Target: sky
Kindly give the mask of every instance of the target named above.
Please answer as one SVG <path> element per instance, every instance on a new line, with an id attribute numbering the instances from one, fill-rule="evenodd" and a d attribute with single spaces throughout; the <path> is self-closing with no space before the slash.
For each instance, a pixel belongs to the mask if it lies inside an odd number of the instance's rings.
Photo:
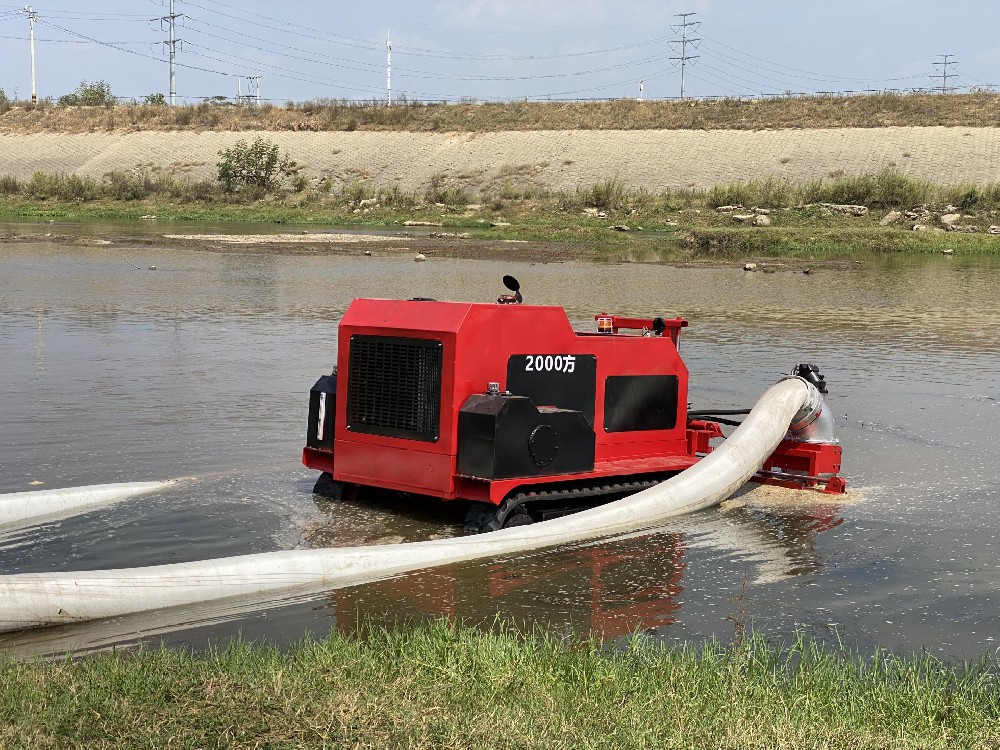
<path id="1" fill-rule="evenodd" d="M 1000 87 L 1000 2 L 959 0 L 946 4 L 924 0 L 433 0 L 426 1 L 387 0 L 348 4 L 337 0 L 175 0 L 177 103 L 248 93 L 278 104 L 318 99 L 387 100 L 446 101 L 644 99 L 678 98 L 683 84 L 686 97 L 739 97 L 830 92 L 941 89 L 945 70 L 948 90 Z M 35 30 L 36 89 L 39 97 L 56 99 L 84 82 L 105 81 L 117 97 L 141 100 L 154 93 L 169 95 L 168 26 L 169 0 L 37 0 Z M 0 0 L 0 86 L 10 98 L 31 98 L 29 22 L 23 5 Z M 387 81 L 387 36 L 391 43 L 391 75 Z"/>

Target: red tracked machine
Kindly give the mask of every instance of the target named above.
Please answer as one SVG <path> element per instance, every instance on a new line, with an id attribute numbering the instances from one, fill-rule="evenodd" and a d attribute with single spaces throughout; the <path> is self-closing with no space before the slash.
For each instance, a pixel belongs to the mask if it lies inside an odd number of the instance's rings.
<path id="1" fill-rule="evenodd" d="M 574 332 L 562 307 L 523 305 L 518 282 L 508 275 L 503 281 L 511 292 L 494 303 L 443 302 L 419 298 L 407 301 L 356 299 L 340 322 L 337 364 L 332 374 L 321 378 L 312 389 L 304 465 L 323 472 L 315 491 L 336 498 L 352 497 L 361 487 L 401 492 L 419 502 L 421 496 L 468 503 L 467 529 L 485 531 L 537 521 L 633 493 L 688 468 L 711 450 L 710 439 L 723 436 L 719 423 L 734 424 L 719 411 L 687 412 L 688 372 L 676 346 L 686 320 L 597 315 L 595 332 Z M 785 440 L 765 465 L 761 481 L 842 493 L 839 444 L 829 441 L 813 443 Z M 814 366 L 801 364 L 794 372 L 826 391 L 822 376 Z"/>

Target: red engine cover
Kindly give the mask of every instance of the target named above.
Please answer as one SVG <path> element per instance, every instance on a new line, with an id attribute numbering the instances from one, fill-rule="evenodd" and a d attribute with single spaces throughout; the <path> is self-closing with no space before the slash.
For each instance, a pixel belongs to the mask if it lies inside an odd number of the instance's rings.
<path id="1" fill-rule="evenodd" d="M 352 302 L 339 327 L 336 415 L 333 452 L 307 447 L 302 460 L 310 467 L 331 472 L 336 480 L 418 493 L 449 499 L 461 497 L 498 502 L 514 487 L 573 479 L 682 470 L 697 461 L 686 428 L 688 372 L 676 349 L 679 330 L 687 323 L 679 319 L 662 321 L 662 335 L 653 334 L 653 320 L 601 316 L 603 333 L 577 333 L 560 307 L 530 305 L 360 299 Z M 485 393 L 493 382 L 517 395 L 530 395 L 535 405 L 584 410 L 595 434 L 594 471 L 520 479 L 489 480 L 457 474 L 458 413 L 470 395 Z M 636 419 L 635 401 L 657 397 L 663 408 L 639 410 L 654 416 Z M 440 391 L 436 423 L 429 417 L 428 399 L 436 397 Z M 646 327 L 645 335 L 620 333 L 630 327 Z M 424 377 L 434 367 L 432 388 Z M 378 390 L 382 378 L 388 383 L 386 392 Z"/>

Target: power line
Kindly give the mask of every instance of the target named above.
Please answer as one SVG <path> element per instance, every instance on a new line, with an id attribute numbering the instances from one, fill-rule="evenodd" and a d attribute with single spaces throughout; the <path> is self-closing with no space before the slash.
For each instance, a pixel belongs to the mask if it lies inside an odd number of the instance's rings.
<path id="1" fill-rule="evenodd" d="M 303 33 L 303 31 L 314 31 L 308 27 L 302 26 L 256 13 L 256 17 L 268 20 L 291 29 L 291 32 L 247 18 L 230 14 L 192 2 L 188 2 L 188 6 L 196 8 L 228 18 L 264 28 L 280 33 L 293 34 L 297 37 L 308 38 L 328 43 L 332 42 L 369 50 L 380 50 L 381 46 L 358 38 L 335 34 L 329 35 L 319 35 Z"/>
<path id="2" fill-rule="evenodd" d="M 42 38 L 36 37 L 36 42 L 40 42 L 60 44 L 96 44 L 87 40 L 52 38 Z M 106 44 L 119 45 L 124 45 L 129 44 L 147 46 L 149 42 L 129 41 L 111 41 Z M 24 37 L 18 36 L 0 35 L 0 39 L 15 40 L 24 41 Z"/>
<path id="3" fill-rule="evenodd" d="M 791 76 L 795 79 L 827 83 L 846 82 L 864 83 L 875 82 L 895 82 L 907 80 L 915 80 L 923 77 L 922 75 L 906 76 L 883 79 L 831 76 L 803 70 L 748 54 L 730 46 L 713 40 L 708 35 L 703 35 L 706 41 L 701 48 L 704 54 L 715 57 L 744 69 L 751 68 L 758 71 L 762 70 L 779 75 L 789 75 L 787 71 L 800 74 Z M 764 63 L 764 65 L 754 65 L 738 58 L 713 49 L 714 46 L 720 46 L 734 52 L 739 56 Z"/>
<path id="4" fill-rule="evenodd" d="M 92 43 L 132 55 L 156 61 L 162 63 L 162 58 L 125 48 L 113 43 L 100 40 L 45 21 L 43 18 L 39 18 L 38 22 L 69 35 L 74 36 Z M 176 66 L 182 68 L 224 76 L 231 75 L 226 72 L 177 62 Z"/>
<path id="5" fill-rule="evenodd" d="M 660 36 L 635 43 L 608 48 L 573 52 L 538 55 L 506 55 L 463 52 L 454 52 L 393 44 L 393 52 L 410 56 L 443 59 L 492 61 L 525 61 L 563 59 L 605 54 L 659 44 L 669 40 L 668 36 Z M 338 34 L 328 34 L 302 33 L 302 29 L 314 33 L 314 29 L 263 15 L 255 16 L 288 28 L 288 30 L 247 18 L 222 12 L 190 1 L 189 6 L 283 34 L 291 34 L 299 38 L 306 38 L 328 43 L 332 42 L 365 49 L 381 49 L 381 43 L 377 45 L 362 39 Z M 236 7 L 214 0 L 203 0 L 229 8 Z M 202 24 L 214 26 L 207 21 L 198 20 Z"/>
<path id="6" fill-rule="evenodd" d="M 666 59 L 665 53 L 601 67 L 555 73 L 528 75 L 459 75 L 398 67 L 394 70 L 401 75 L 423 79 L 461 81 L 525 81 L 576 77 L 617 70 L 641 65 Z M 368 73 L 381 71 L 379 67 L 372 64 L 319 53 L 309 53 L 305 56 L 288 52 L 284 45 L 273 44 L 269 40 L 236 31 L 229 32 L 230 36 L 211 33 L 191 26 L 189 31 L 221 41 L 233 42 L 232 35 L 245 39 L 261 42 L 270 45 L 266 47 L 240 42 L 242 47 L 278 54 L 289 59 Z M 196 25 L 203 25 L 219 29 L 223 28 L 189 15 L 186 17 Z M 398 53 L 398 47 L 393 45 L 392 51 Z M 354 64 L 340 64 L 345 62 Z"/>

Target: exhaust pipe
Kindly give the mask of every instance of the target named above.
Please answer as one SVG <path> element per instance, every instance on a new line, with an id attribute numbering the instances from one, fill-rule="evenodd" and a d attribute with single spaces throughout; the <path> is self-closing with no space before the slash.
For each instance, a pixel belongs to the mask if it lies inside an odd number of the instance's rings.
<path id="1" fill-rule="evenodd" d="M 475 559 L 515 553 L 646 528 L 662 520 L 711 506 L 723 501 L 756 474 L 794 423 L 814 423 L 822 412 L 823 400 L 816 387 L 802 377 L 790 377 L 767 389 L 738 429 L 719 447 L 690 468 L 656 486 L 613 503 L 541 523 L 467 537 L 371 547 L 284 551 L 151 567 L 101 571 L 0 575 L 0 631 L 74 622 L 233 597 L 251 597 L 282 590 L 326 590 L 390 577 L 409 571 Z"/>

